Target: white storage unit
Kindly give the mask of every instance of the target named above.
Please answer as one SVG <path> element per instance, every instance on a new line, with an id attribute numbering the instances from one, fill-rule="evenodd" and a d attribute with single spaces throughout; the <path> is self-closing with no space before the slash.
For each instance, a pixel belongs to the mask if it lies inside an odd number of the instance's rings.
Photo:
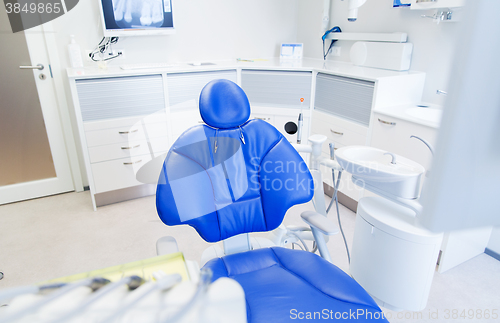
<path id="1" fill-rule="evenodd" d="M 415 213 L 407 208 L 403 207 L 383 198 L 377 197 L 365 197 L 359 201 L 351 255 L 350 272 L 353 278 L 375 298 L 380 305 L 393 310 L 401 310 L 420 311 L 425 308 L 430 290 L 442 239 L 442 234 L 436 234 L 414 225 Z"/>
<path id="2" fill-rule="evenodd" d="M 181 66 L 173 68 L 126 71 L 116 67 L 110 67 L 105 71 L 98 69 L 68 70 L 84 163 L 94 205 L 95 199 L 112 193 L 114 201 L 118 201 L 154 193 L 154 189 L 147 189 L 135 180 L 136 169 L 151 159 L 166 151 L 179 135 L 189 128 L 203 123 L 198 108 L 199 95 L 205 84 L 214 79 L 228 79 L 241 85 L 247 94 L 252 108 L 251 118 L 259 118 L 273 125 L 291 142 L 297 142 L 297 134 L 287 134 L 283 126 L 289 122 L 298 123 L 299 112 L 303 114 L 302 143 L 306 143 L 311 131 L 311 124 L 339 146 L 367 143 L 367 131 L 372 107 L 379 106 L 414 103 L 420 99 L 426 74 L 418 72 L 398 72 L 370 69 L 332 62 L 304 58 L 299 64 L 284 64 L 278 60 L 255 63 L 227 61 L 208 66 Z M 332 99 L 330 86 L 339 89 Z M 99 164 L 108 162 L 110 166 L 106 168 Z M 125 168 L 123 172 L 115 174 L 115 170 Z M 328 155 L 327 143 L 323 150 Z M 327 182 L 331 175 L 325 174 Z M 350 183 L 346 175 L 344 182 Z"/>
<path id="3" fill-rule="evenodd" d="M 148 75 L 79 79 L 71 84 L 74 95 L 74 100 L 85 164 L 94 207 L 99 203 L 95 195 L 117 190 L 142 186 L 141 182 L 137 181 L 135 175 L 139 168 L 155 157 L 169 150 L 170 144 L 165 107 L 165 102 L 163 78 L 161 74 Z"/>
<path id="4" fill-rule="evenodd" d="M 237 69 L 184 73 L 169 73 L 137 75 L 118 75 L 113 77 L 75 78 L 71 83 L 76 114 L 84 160 L 94 208 L 99 205 L 151 194 L 155 192 L 154 185 L 145 184 L 136 179 L 137 172 L 151 160 L 168 152 L 171 145 L 180 134 L 192 126 L 203 123 L 198 108 L 199 96 L 203 87 L 212 80 L 224 78 L 237 82 Z"/>

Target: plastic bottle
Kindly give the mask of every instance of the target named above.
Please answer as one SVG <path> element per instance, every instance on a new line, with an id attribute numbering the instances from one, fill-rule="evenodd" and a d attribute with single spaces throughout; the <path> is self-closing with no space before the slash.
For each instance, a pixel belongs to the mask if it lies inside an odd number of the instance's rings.
<path id="1" fill-rule="evenodd" d="M 83 62 L 81 54 L 80 47 L 76 42 L 74 36 L 75 35 L 71 35 L 71 40 L 69 45 L 68 46 L 68 50 L 70 61 L 71 67 L 76 68 L 82 68 L 83 66 Z"/>

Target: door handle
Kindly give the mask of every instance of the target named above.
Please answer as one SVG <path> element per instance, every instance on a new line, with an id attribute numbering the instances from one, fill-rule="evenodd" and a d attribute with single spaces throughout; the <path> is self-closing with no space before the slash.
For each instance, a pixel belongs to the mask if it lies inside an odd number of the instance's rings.
<path id="1" fill-rule="evenodd" d="M 44 69 L 44 65 L 43 64 L 39 64 L 35 66 L 19 66 L 20 69 L 35 69 L 42 70 Z"/>

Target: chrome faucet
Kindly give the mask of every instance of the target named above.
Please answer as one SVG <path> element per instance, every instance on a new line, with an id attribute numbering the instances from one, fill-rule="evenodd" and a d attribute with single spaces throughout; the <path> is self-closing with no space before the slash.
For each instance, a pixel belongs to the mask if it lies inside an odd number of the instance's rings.
<path id="1" fill-rule="evenodd" d="M 410 138 L 411 140 L 411 138 L 415 138 L 423 142 L 429 149 L 432 155 L 434 156 L 434 150 L 431 144 L 429 143 L 425 140 L 417 136 L 412 135 Z"/>
<path id="2" fill-rule="evenodd" d="M 390 155 L 392 157 L 391 164 L 396 164 L 396 156 L 395 154 L 390 152 L 387 152 L 383 154 L 386 155 Z"/>

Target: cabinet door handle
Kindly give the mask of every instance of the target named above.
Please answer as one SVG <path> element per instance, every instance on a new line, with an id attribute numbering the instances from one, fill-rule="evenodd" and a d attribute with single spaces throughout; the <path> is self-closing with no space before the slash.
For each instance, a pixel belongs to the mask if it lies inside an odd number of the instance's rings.
<path id="1" fill-rule="evenodd" d="M 433 2 L 437 2 L 437 0 L 416 0 L 416 3 Z"/>
<path id="2" fill-rule="evenodd" d="M 396 125 L 396 123 L 394 122 L 390 122 L 382 120 L 379 118 L 378 117 L 378 121 L 385 124 L 392 125 Z"/>
<path id="3" fill-rule="evenodd" d="M 198 121 L 199 124 L 203 124 L 205 122 L 203 121 Z"/>
<path id="4" fill-rule="evenodd" d="M 124 165 L 131 165 L 135 164 L 140 163 L 142 162 L 142 158 L 141 160 L 138 160 L 134 162 L 123 162 Z"/>
<path id="5" fill-rule="evenodd" d="M 140 144 L 138 144 L 134 146 L 122 147 L 120 148 L 123 149 L 125 150 L 126 149 L 132 149 L 140 147 Z"/>
<path id="6" fill-rule="evenodd" d="M 339 132 L 335 131 L 332 129 L 329 130 L 333 133 L 341 136 L 345 134 L 343 132 Z"/>
<path id="7" fill-rule="evenodd" d="M 253 118 L 255 119 L 262 120 L 267 121 L 265 120 L 270 120 L 270 118 L 256 117 Z"/>
<path id="8" fill-rule="evenodd" d="M 135 130 L 125 131 L 119 131 L 119 134 L 126 134 L 133 133 L 138 131 L 138 129 L 133 129 Z"/>

